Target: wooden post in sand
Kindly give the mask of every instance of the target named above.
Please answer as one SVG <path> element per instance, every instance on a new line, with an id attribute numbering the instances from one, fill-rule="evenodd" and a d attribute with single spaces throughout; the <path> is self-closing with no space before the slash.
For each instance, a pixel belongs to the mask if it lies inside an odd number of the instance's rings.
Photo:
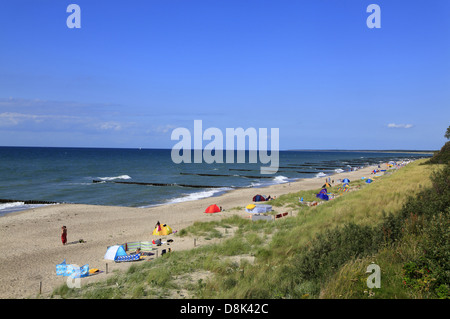
<path id="1" fill-rule="evenodd" d="M 40 281 L 39 284 L 39 294 L 42 294 L 42 281 Z"/>
<path id="2" fill-rule="evenodd" d="M 194 247 L 196 247 L 196 238 L 194 238 Z"/>
<path id="3" fill-rule="evenodd" d="M 106 274 L 108 274 L 108 263 L 106 263 Z"/>

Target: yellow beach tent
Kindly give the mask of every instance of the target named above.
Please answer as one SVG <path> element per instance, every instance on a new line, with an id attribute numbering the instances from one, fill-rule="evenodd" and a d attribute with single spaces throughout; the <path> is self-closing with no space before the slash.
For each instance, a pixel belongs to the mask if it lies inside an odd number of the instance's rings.
<path id="1" fill-rule="evenodd" d="M 173 232 L 171 227 L 166 224 L 162 225 L 161 224 L 161 229 L 159 232 L 157 227 L 156 227 L 153 232 L 152 235 L 162 236 L 164 235 L 168 235 L 172 233 Z"/>

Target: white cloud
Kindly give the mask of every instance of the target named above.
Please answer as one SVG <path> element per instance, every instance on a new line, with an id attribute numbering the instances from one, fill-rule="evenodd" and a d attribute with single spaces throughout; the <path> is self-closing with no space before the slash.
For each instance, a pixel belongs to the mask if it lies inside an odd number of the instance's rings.
<path id="1" fill-rule="evenodd" d="M 386 126 L 389 128 L 399 128 L 408 129 L 413 127 L 413 125 L 411 124 L 399 124 L 391 123 Z"/>
<path id="2" fill-rule="evenodd" d="M 169 132 L 176 128 L 178 126 L 174 125 L 167 124 L 165 125 L 161 125 L 155 128 L 154 129 L 153 131 L 159 133 L 164 133 L 164 134 Z M 148 131 L 149 134 L 151 131 Z"/>
<path id="3" fill-rule="evenodd" d="M 4 112 L 0 114 L 0 127 L 5 126 L 15 126 L 23 123 L 29 121 L 36 123 L 40 123 L 46 120 L 58 120 L 73 119 L 77 119 L 77 117 L 61 115 L 45 115 L 29 114 L 13 112 Z"/>
<path id="4" fill-rule="evenodd" d="M 119 105 L 107 104 L 98 104 L 81 103 L 62 101 L 50 101 L 34 99 L 0 98 L 0 136 L 7 132 L 28 133 L 32 136 L 39 133 L 45 133 L 72 134 L 76 136 L 83 134 L 97 138 L 108 136 L 120 136 L 123 140 L 130 139 L 132 144 L 136 137 L 145 134 L 148 126 L 146 119 L 138 118 L 136 115 L 128 113 L 128 109 Z M 161 123 L 154 126 L 160 125 L 157 129 L 158 133 L 169 133 L 172 126 Z"/>
<path id="5" fill-rule="evenodd" d="M 120 123 L 112 121 L 108 121 L 110 122 L 104 122 L 99 124 L 98 126 L 100 130 L 110 130 L 119 131 L 122 129 L 122 125 Z"/>

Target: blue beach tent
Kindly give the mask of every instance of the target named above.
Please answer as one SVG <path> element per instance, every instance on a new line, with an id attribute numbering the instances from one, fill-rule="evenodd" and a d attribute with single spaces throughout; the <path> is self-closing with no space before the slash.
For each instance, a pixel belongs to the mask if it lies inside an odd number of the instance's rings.
<path id="1" fill-rule="evenodd" d="M 346 178 L 341 182 L 345 183 L 349 183 L 351 181 L 347 178 Z"/>
<path id="2" fill-rule="evenodd" d="M 327 190 L 328 189 L 324 188 L 316 195 L 316 197 L 321 199 L 324 200 L 329 200 L 329 196 L 327 194 Z"/>
<path id="3" fill-rule="evenodd" d="M 136 261 L 140 260 L 140 256 L 139 252 L 138 254 L 127 255 L 125 250 L 123 246 L 121 245 L 116 245 L 108 247 L 106 254 L 105 253 L 104 259 L 108 260 L 112 260 L 116 262 L 123 262 Z"/>
<path id="4" fill-rule="evenodd" d="M 115 260 L 119 257 L 123 256 L 127 256 L 127 254 L 123 246 L 121 245 L 115 245 L 107 248 L 107 251 L 105 255 L 104 254 L 104 259 L 109 260 Z"/>
<path id="5" fill-rule="evenodd" d="M 366 183 L 370 183 L 374 180 L 371 179 L 368 179 L 367 178 Z"/>

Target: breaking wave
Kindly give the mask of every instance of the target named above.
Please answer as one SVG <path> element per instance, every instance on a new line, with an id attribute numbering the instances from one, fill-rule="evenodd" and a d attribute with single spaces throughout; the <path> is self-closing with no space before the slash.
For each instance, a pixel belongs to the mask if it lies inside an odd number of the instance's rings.
<path id="1" fill-rule="evenodd" d="M 119 175 L 121 176 L 109 177 L 101 177 L 97 178 L 103 181 L 110 181 L 119 179 L 126 180 L 131 179 L 132 178 L 128 175 Z"/>
<path id="2" fill-rule="evenodd" d="M 277 176 L 275 177 L 274 177 L 273 181 L 277 183 L 277 184 L 286 183 L 289 181 L 289 178 L 284 176 Z"/>
<path id="3" fill-rule="evenodd" d="M 194 201 L 200 199 L 211 197 L 218 195 L 227 191 L 232 190 L 232 188 L 228 188 L 224 187 L 225 188 L 210 189 L 193 193 L 184 195 L 185 196 L 175 198 L 165 203 L 168 204 L 179 203 L 189 201 Z"/>

